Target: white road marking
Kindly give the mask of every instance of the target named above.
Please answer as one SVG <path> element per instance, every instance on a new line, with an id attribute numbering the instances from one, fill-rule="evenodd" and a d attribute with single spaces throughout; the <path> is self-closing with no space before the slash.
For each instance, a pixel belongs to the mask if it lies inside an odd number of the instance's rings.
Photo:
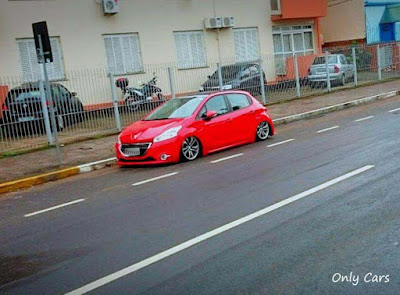
<path id="1" fill-rule="evenodd" d="M 272 205 L 246 216 L 217 228 L 164 251 L 146 259 L 106 276 L 74 290 L 65 295 L 73 295 L 84 294 L 121 278 L 127 275 L 135 272 L 168 257 L 220 234 L 268 213 L 322 190 L 347 179 L 362 173 L 374 167 L 373 165 L 368 165 L 363 167 L 329 181 L 289 198 Z"/>
<path id="2" fill-rule="evenodd" d="M 276 146 L 290 142 L 294 141 L 296 139 L 290 139 L 276 143 L 268 145 L 266 146 L 268 147 L 272 147 Z"/>
<path id="3" fill-rule="evenodd" d="M 174 172 L 172 173 L 167 174 L 160 176 L 156 177 L 142 181 L 132 184 L 132 186 L 136 186 L 148 183 L 154 181 L 168 177 L 178 174 L 180 172 Z"/>
<path id="4" fill-rule="evenodd" d="M 212 163 L 216 163 L 227 160 L 238 157 L 243 155 L 243 153 L 238 153 L 240 154 L 236 154 L 231 156 L 226 157 L 216 160 L 209 162 Z"/>
<path id="5" fill-rule="evenodd" d="M 317 133 L 321 133 L 332 130 L 340 127 L 338 126 L 334 126 L 329 128 L 328 128 L 317 131 Z"/>
<path id="6" fill-rule="evenodd" d="M 397 109 L 393 109 L 389 111 L 388 112 L 390 113 L 398 111 L 400 111 L 400 108 L 395 108 Z"/>
<path id="7" fill-rule="evenodd" d="M 364 121 L 375 117 L 373 116 L 369 116 L 367 117 L 361 118 L 354 121 L 355 122 L 359 122 Z"/>
<path id="8" fill-rule="evenodd" d="M 85 201 L 85 199 L 80 199 L 73 201 L 66 203 L 65 203 L 52 207 L 38 211 L 34 212 L 24 215 L 24 217 L 29 217 L 43 213 L 54 210 L 71 205 L 81 202 Z"/>

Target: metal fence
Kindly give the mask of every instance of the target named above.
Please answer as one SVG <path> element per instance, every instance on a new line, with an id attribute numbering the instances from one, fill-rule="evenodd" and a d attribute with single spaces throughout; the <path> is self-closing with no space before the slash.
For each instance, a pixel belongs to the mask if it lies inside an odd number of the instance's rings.
<path id="1" fill-rule="evenodd" d="M 386 43 L 378 45 L 360 45 L 356 47 L 330 48 L 324 53 L 316 54 L 306 54 L 299 52 L 277 58 L 274 54 L 262 56 L 260 60 L 249 62 L 236 62 L 234 58 L 223 58 L 219 61 L 209 62 L 205 67 L 190 67 L 180 68 L 176 63 L 145 65 L 142 72 L 129 74 L 122 76 L 113 76 L 104 69 L 91 69 L 68 71 L 64 81 L 52 81 L 50 93 L 54 100 L 56 128 L 46 127 L 50 99 L 47 95 L 42 82 L 27 83 L 20 77 L 0 77 L 0 101 L 1 107 L 0 130 L 0 150 L 2 154 L 45 146 L 55 143 L 52 134 L 57 131 L 60 143 L 63 144 L 90 137 L 97 137 L 118 132 L 133 122 L 141 119 L 150 111 L 171 97 L 188 95 L 196 93 L 220 90 L 241 89 L 249 92 L 263 103 L 271 103 L 329 91 L 336 87 L 353 86 L 368 82 L 400 77 L 400 43 Z"/>

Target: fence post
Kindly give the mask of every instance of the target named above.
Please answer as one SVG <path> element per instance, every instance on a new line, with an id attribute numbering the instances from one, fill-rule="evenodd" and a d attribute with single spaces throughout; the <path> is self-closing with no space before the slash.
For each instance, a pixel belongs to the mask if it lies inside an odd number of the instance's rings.
<path id="1" fill-rule="evenodd" d="M 218 74 L 219 86 L 220 90 L 223 90 L 223 86 L 222 73 L 220 63 L 217 63 L 217 66 L 218 70 L 217 68 Z"/>
<path id="2" fill-rule="evenodd" d="M 354 78 L 354 82 L 355 86 L 358 86 L 358 82 L 357 69 L 356 52 L 356 49 L 353 45 L 352 50 L 353 67 Z"/>
<path id="3" fill-rule="evenodd" d="M 300 86 L 299 74 L 298 61 L 297 55 L 294 52 L 293 55 L 294 65 L 295 71 L 295 75 L 296 89 L 296 93 L 297 97 L 301 97 Z"/>
<path id="4" fill-rule="evenodd" d="M 264 105 L 265 104 L 267 103 L 266 98 L 265 84 L 264 77 L 264 73 L 263 68 L 262 61 L 260 58 L 259 63 L 259 67 L 260 79 L 261 99 Z"/>
<path id="5" fill-rule="evenodd" d="M 380 51 L 380 47 L 381 46 L 377 45 L 377 57 L 378 73 L 378 80 L 381 81 L 382 79 L 382 73 L 381 64 Z"/>
<path id="6" fill-rule="evenodd" d="M 325 51 L 325 60 L 326 68 L 327 82 L 327 86 L 328 92 L 331 92 L 331 84 L 330 77 L 329 64 L 328 57 L 329 55 L 327 51 Z"/>
<path id="7" fill-rule="evenodd" d="M 62 163 L 62 158 L 58 137 L 57 122 L 55 116 L 55 111 L 54 109 L 56 106 L 52 97 L 52 92 L 50 88 L 50 84 L 47 69 L 46 63 L 50 61 L 46 60 L 45 60 L 44 56 L 42 39 L 40 34 L 38 35 L 39 45 L 39 54 L 43 69 L 44 77 L 45 92 L 49 103 L 50 117 L 50 121 L 52 128 L 54 140 L 56 147 L 56 152 L 57 160 L 60 167 Z M 62 116 L 60 114 L 58 117 L 58 124 L 60 124 L 59 120 L 63 120 Z M 61 110 L 56 110 L 59 111 Z"/>
<path id="8" fill-rule="evenodd" d="M 116 91 L 116 87 L 114 83 L 114 77 L 112 73 L 110 72 L 109 74 L 111 91 L 112 95 L 114 111 L 115 118 L 117 130 L 120 131 L 122 130 L 121 126 L 121 122 L 120 117 L 118 105 L 118 99 Z"/>
<path id="9" fill-rule="evenodd" d="M 51 131 L 50 122 L 47 104 L 46 101 L 46 97 L 44 87 L 44 83 L 42 79 L 40 80 L 39 81 L 39 88 L 41 100 L 41 103 L 43 114 L 45 129 L 47 141 L 49 145 L 53 144 L 52 132 Z M 42 77 L 43 78 L 44 74 L 42 66 L 41 68 L 40 66 Z"/>
<path id="10" fill-rule="evenodd" d="M 176 94 L 175 91 L 173 78 L 172 69 L 171 67 L 168 67 L 168 73 L 170 88 L 171 93 L 171 97 L 172 99 L 175 98 Z"/>

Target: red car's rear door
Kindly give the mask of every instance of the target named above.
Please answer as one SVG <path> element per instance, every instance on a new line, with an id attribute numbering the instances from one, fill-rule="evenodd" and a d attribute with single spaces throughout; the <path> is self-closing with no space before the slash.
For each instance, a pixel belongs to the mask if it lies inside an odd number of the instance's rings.
<path id="1" fill-rule="evenodd" d="M 254 127 L 255 121 L 255 117 L 253 108 L 251 106 L 251 100 L 247 95 L 238 93 L 232 93 L 226 95 L 232 110 L 231 114 L 232 120 L 232 128 L 235 139 L 235 142 L 239 143 L 251 140 L 256 131 Z"/>

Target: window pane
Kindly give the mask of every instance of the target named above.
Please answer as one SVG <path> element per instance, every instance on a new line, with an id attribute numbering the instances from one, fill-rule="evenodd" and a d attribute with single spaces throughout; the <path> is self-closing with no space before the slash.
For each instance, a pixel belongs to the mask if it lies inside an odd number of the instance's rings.
<path id="1" fill-rule="evenodd" d="M 277 3 L 281 0 L 272 0 L 270 1 L 271 5 L 271 10 L 274 11 L 279 11 L 279 3 Z"/>
<path id="2" fill-rule="evenodd" d="M 293 34 L 294 48 L 295 51 L 302 51 L 304 50 L 303 43 L 303 37 L 301 33 L 295 33 L 297 34 Z"/>
<path id="3" fill-rule="evenodd" d="M 306 32 L 304 33 L 305 49 L 314 49 L 313 43 L 312 32 Z"/>
<path id="4" fill-rule="evenodd" d="M 283 35 L 284 47 L 284 52 L 292 52 L 291 36 L 289 35 Z"/>
<path id="5" fill-rule="evenodd" d="M 286 69 L 285 60 L 286 60 L 282 54 L 278 54 L 276 55 L 275 56 L 275 66 L 276 74 L 279 75 L 284 75 L 286 73 Z"/>
<path id="6" fill-rule="evenodd" d="M 229 94 L 228 97 L 228 99 L 230 103 L 233 110 L 236 110 L 244 108 L 250 105 L 250 103 L 248 99 L 245 95 L 239 94 Z"/>
<path id="7" fill-rule="evenodd" d="M 206 107 L 207 111 L 214 111 L 219 115 L 227 113 L 228 109 L 223 96 L 217 96 L 212 98 L 206 103 Z"/>
<path id="8" fill-rule="evenodd" d="M 273 37 L 274 48 L 274 52 L 277 53 L 283 52 L 282 40 L 282 36 L 280 34 L 278 35 L 279 34 L 274 34 Z"/>

